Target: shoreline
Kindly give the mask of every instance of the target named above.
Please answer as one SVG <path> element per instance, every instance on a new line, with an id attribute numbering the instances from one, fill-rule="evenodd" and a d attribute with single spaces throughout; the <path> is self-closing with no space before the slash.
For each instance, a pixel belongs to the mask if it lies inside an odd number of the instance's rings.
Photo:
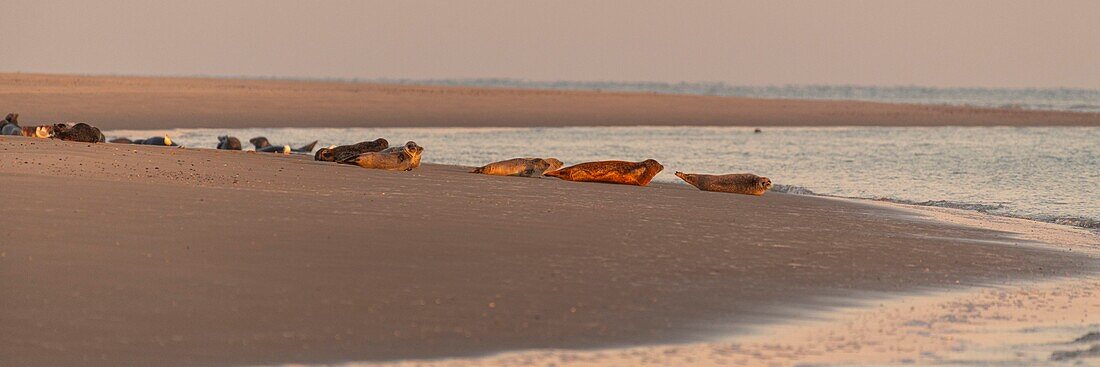
<path id="1" fill-rule="evenodd" d="M 426 164 L 413 172 L 386 172 L 316 162 L 310 157 L 0 137 L 0 173 L 6 177 L 0 200 L 13 209 L 5 215 L 6 228 L 21 230 L 0 245 L 0 292 L 12 296 L 0 298 L 0 362 L 23 365 L 95 364 L 206 365 L 259 365 L 441 357 L 538 348 L 594 348 L 694 340 L 795 316 L 777 306 L 820 309 L 865 292 L 901 294 L 930 289 L 949 289 L 1096 272 L 1095 258 L 1063 249 L 1039 248 L 1009 237 L 1006 232 L 932 222 L 895 209 L 832 199 L 771 193 L 760 197 L 701 192 L 682 185 L 654 184 L 645 188 L 536 179 L 472 175 L 463 167 Z M 41 231 L 42 223 L 62 223 Z"/>
<path id="2" fill-rule="evenodd" d="M 1013 281 L 1007 284 L 972 285 L 961 289 L 929 289 L 898 293 L 873 293 L 852 295 L 832 301 L 840 306 L 807 309 L 810 314 L 750 327 L 747 331 L 707 341 L 579 350 L 546 349 L 507 351 L 478 357 L 425 359 L 375 362 L 350 362 L 325 365 L 344 367 L 401 367 L 530 366 L 551 365 L 577 367 L 592 367 L 612 365 L 652 366 L 686 365 L 701 366 L 737 366 L 884 364 L 992 363 L 1016 366 L 1058 366 L 1069 361 L 1082 361 L 1089 356 L 1073 357 L 1074 353 L 1088 349 L 1090 344 L 1072 342 L 1089 333 L 1100 333 L 1100 303 L 1087 301 L 1100 295 L 1100 272 L 1084 275 Z M 1080 251 L 1100 260 L 1100 235 L 1074 227 L 1019 218 L 1007 218 L 961 209 L 928 207 L 863 199 L 834 198 L 903 210 L 928 220 L 1014 233 L 1015 237 L 1036 246 Z M 282 367 L 316 367 L 308 364 L 283 364 Z"/>
<path id="3" fill-rule="evenodd" d="M 337 366 L 342 367 L 386 367 L 545 366 L 594 367 L 612 365 L 650 366 L 688 365 L 697 366 L 854 365 L 872 364 L 895 365 L 926 365 L 980 363 L 1014 366 L 1061 366 L 1073 362 L 1082 363 L 1097 357 L 1093 355 L 1073 356 L 1089 349 L 1091 344 L 1073 341 L 1100 331 L 1100 305 L 1086 300 L 1100 295 L 1100 277 L 1088 276 L 1039 281 L 1027 281 L 1001 286 L 919 292 L 902 295 L 867 295 L 856 304 L 818 312 L 814 315 L 756 327 L 753 331 L 716 341 L 667 344 L 588 350 L 543 349 L 502 352 L 482 357 L 423 359 L 380 362 L 350 362 L 330 364 L 274 364 L 283 367 Z M 1057 311 L 1048 306 L 1052 303 L 1064 306 Z"/>
<path id="4" fill-rule="evenodd" d="M 936 199 L 922 201 L 886 198 L 882 196 L 847 196 L 839 194 L 818 193 L 806 187 L 779 182 L 771 191 L 799 195 L 879 201 L 933 208 L 949 208 L 973 211 L 1000 217 L 1016 218 L 1063 225 L 1090 230 L 1100 235 L 1100 221 L 1080 214 L 1064 214 L 1060 215 L 1042 214 L 997 213 L 981 209 L 982 204 Z M 139 138 L 169 134 L 179 143 L 179 136 L 184 133 L 205 132 L 212 135 L 243 133 L 242 129 L 192 128 L 174 129 L 130 130 L 109 130 L 104 132 L 109 138 L 116 137 Z M 437 128 L 406 128 L 410 130 L 424 129 L 433 132 L 455 130 L 516 130 L 537 129 L 541 131 L 551 131 L 557 129 L 586 128 L 591 127 L 563 127 L 541 128 L 516 127 L 483 128 L 463 127 L 441 127 Z M 911 129 L 918 128 L 935 129 L 943 127 L 876 127 L 854 126 L 831 126 L 810 128 L 798 127 L 772 127 L 767 133 L 782 132 L 786 129 L 821 129 L 825 130 L 840 129 Z M 345 129 L 344 133 L 353 135 L 361 133 L 368 137 L 379 132 L 366 128 L 340 128 Z M 684 126 L 634 126 L 640 129 L 659 129 L 678 130 Z M 181 144 L 188 147 L 200 149 L 213 149 L 213 145 L 200 146 L 192 138 L 191 145 Z M 751 131 L 751 128 L 724 126 L 726 127 L 709 127 L 698 126 L 689 128 L 732 129 L 743 129 Z M 679 179 L 658 176 L 656 182 L 667 182 L 682 183 Z M 255 132 L 259 135 L 268 135 L 280 129 L 303 129 L 301 128 L 271 128 L 266 132 Z M 984 129 L 997 127 L 975 126 L 963 127 L 963 129 Z M 453 164 L 457 162 L 431 162 L 439 164 Z M 1015 129 L 1019 127 L 999 127 L 1006 129 Z M 305 144 L 304 140 L 293 143 Z M 253 149 L 247 146 L 245 150 Z M 1070 129 L 1074 127 L 1062 127 Z"/>
<path id="5" fill-rule="evenodd" d="M 117 77 L 0 73 L 0 84 L 11 86 L 0 92 L 0 106 L 21 114 L 25 125 L 66 121 L 88 122 L 104 130 L 131 129 L 258 127 L 543 127 L 572 126 L 652 126 L 656 125 L 768 127 L 779 126 L 1100 126 L 1100 113 L 1089 113 L 847 101 L 768 99 L 643 93 L 423 86 L 389 84 L 152 77 Z"/>

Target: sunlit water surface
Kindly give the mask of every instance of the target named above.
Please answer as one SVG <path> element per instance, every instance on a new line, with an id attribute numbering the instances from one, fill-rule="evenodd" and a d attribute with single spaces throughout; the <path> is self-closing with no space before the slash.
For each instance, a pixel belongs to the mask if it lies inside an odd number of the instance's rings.
<path id="1" fill-rule="evenodd" d="M 266 136 L 275 144 L 287 143 L 297 146 L 319 139 L 318 147 L 384 138 L 397 145 L 410 139 L 425 147 L 424 162 L 473 166 L 510 158 L 528 156 L 557 157 L 568 165 L 587 161 L 612 159 L 629 160 L 658 159 L 666 168 L 655 181 L 679 182 L 672 172 L 725 173 L 750 172 L 769 177 L 778 184 L 776 190 L 799 193 L 888 200 L 925 205 L 946 206 L 1092 228 L 1100 228 L 1100 127 L 901 127 L 765 128 L 761 134 L 742 127 L 570 127 L 562 128 L 284 128 L 262 129 L 185 129 L 168 131 L 173 140 L 189 148 L 214 148 L 219 134 L 238 136 L 247 147 L 249 137 Z M 162 131 L 107 131 L 110 137 L 146 138 Z"/>

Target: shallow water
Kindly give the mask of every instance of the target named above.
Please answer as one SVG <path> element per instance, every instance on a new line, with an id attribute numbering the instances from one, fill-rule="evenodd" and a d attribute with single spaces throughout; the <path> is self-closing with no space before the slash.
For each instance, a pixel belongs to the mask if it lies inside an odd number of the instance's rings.
<path id="1" fill-rule="evenodd" d="M 246 146 L 248 138 L 264 135 L 275 144 L 303 145 L 313 140 L 320 140 L 318 147 L 384 138 L 397 145 L 411 139 L 425 147 L 424 162 L 477 166 L 493 161 L 524 156 L 558 157 L 568 165 L 586 161 L 611 159 L 632 160 L 656 159 L 666 166 L 656 181 L 680 182 L 672 172 L 724 173 L 749 172 L 770 177 L 780 191 L 887 200 L 926 205 L 952 207 L 1100 229 L 1100 127 L 900 127 L 765 128 L 762 134 L 742 127 L 569 127 L 565 128 L 287 128 L 265 129 L 185 129 L 169 131 L 174 141 L 188 147 L 214 148 L 218 135 L 229 134 L 239 137 Z M 162 133 L 158 131 L 107 131 L 109 137 L 143 138 Z"/>

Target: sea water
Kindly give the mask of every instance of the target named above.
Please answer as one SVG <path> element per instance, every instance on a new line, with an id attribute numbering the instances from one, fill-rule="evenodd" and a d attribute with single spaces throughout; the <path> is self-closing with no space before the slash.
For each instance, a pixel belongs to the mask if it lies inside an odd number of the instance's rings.
<path id="1" fill-rule="evenodd" d="M 741 86 L 722 83 L 694 82 L 667 83 L 655 82 L 567 81 L 533 81 L 517 79 L 491 78 L 487 79 L 442 79 L 422 80 L 400 79 L 375 79 L 369 81 L 375 82 L 420 85 L 432 85 L 495 88 L 511 88 L 573 90 L 595 90 L 625 92 L 637 92 L 781 99 L 852 100 L 892 103 L 959 105 L 982 107 L 1085 112 L 1100 112 L 1100 90 L 1069 88 L 940 88 L 916 86 L 797 85 L 761 86 Z"/>
<path id="2" fill-rule="evenodd" d="M 568 165 L 587 161 L 615 159 L 637 161 L 652 158 L 666 166 L 655 181 L 680 182 L 674 171 L 716 174 L 750 172 L 771 178 L 778 186 L 774 190 L 798 193 L 887 200 L 924 205 L 952 207 L 1090 228 L 1100 230 L 1100 127 L 819 127 L 765 128 L 760 134 L 744 127 L 568 127 L 560 128 L 281 128 L 259 129 L 185 129 L 166 131 L 182 146 L 197 148 L 215 148 L 218 135 L 235 135 L 247 146 L 249 137 L 266 136 L 275 144 L 301 145 L 319 139 L 318 148 L 335 144 L 347 144 L 384 137 L 393 145 L 412 140 L 425 147 L 423 162 L 472 166 L 515 157 L 557 157 Z M 108 131 L 107 136 L 142 138 L 161 134 L 165 131 Z"/>

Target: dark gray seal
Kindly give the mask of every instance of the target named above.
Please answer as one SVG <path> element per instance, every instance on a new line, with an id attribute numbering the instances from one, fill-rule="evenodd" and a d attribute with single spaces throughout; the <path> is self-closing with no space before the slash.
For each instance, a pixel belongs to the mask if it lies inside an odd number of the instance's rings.
<path id="1" fill-rule="evenodd" d="M 217 149 L 222 150 L 242 150 L 242 146 L 240 141 L 237 137 L 227 136 L 218 136 L 219 143 L 218 141 Z"/>
<path id="2" fill-rule="evenodd" d="M 368 152 L 378 152 L 387 149 L 389 146 L 387 139 L 379 138 L 373 141 L 366 141 L 350 145 L 345 145 L 328 148 L 322 148 L 317 151 L 315 155 L 315 160 L 319 161 L 336 162 L 342 161 Z"/>
<path id="3" fill-rule="evenodd" d="M 299 153 L 311 153 L 318 142 L 314 141 L 299 148 L 294 148 L 288 145 L 271 145 L 267 138 L 262 136 L 260 137 L 256 137 L 249 140 L 254 146 L 257 152 L 280 153 L 288 154 L 292 152 Z"/>

